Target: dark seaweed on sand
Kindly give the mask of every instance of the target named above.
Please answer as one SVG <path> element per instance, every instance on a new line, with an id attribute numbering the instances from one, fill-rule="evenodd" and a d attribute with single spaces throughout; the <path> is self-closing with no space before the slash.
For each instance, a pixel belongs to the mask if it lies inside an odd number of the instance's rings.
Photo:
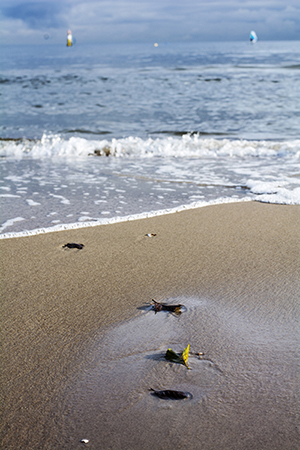
<path id="1" fill-rule="evenodd" d="M 73 248 L 81 250 L 79 249 L 82 249 L 84 246 L 84 244 L 70 243 L 68 243 L 64 245 L 63 248 L 68 248 L 73 249 Z"/>
<path id="2" fill-rule="evenodd" d="M 181 315 L 183 305 L 179 304 L 175 305 L 171 305 L 163 303 L 156 302 L 153 298 L 152 300 L 154 304 L 152 305 L 155 312 L 156 313 L 160 311 L 167 311 L 172 312 L 179 315 L 180 313 Z"/>
<path id="3" fill-rule="evenodd" d="M 188 392 L 179 391 L 175 390 L 157 390 L 149 389 L 151 390 L 151 394 L 161 399 L 170 400 L 180 400 L 188 398 L 193 398 L 192 394 Z"/>

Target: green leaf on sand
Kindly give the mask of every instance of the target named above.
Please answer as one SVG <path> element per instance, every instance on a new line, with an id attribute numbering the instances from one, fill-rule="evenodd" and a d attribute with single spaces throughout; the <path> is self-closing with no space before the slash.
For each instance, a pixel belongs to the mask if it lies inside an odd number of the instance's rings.
<path id="1" fill-rule="evenodd" d="M 188 345 L 183 351 L 181 354 L 178 354 L 171 349 L 169 348 L 166 353 L 165 358 L 170 361 L 181 364 L 185 365 L 188 369 L 190 369 L 187 364 L 187 362 L 189 354 L 189 349 L 190 345 L 188 343 Z"/>

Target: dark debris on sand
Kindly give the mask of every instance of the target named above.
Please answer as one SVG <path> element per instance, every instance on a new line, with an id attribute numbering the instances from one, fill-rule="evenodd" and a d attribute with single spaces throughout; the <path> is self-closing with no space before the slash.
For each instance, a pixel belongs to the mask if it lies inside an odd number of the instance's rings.
<path id="1" fill-rule="evenodd" d="M 63 245 L 62 249 L 63 248 L 75 249 L 73 248 L 78 249 L 80 250 L 83 249 L 84 245 L 85 244 L 70 243 L 68 243 L 64 245 Z"/>
<path id="2" fill-rule="evenodd" d="M 179 315 L 182 311 L 183 305 L 179 304 L 175 305 L 173 305 L 162 303 L 156 302 L 153 298 L 152 301 L 154 303 L 152 306 L 155 312 L 156 313 L 162 311 L 168 311 Z"/>
<path id="3" fill-rule="evenodd" d="M 175 390 L 157 390 L 149 389 L 151 390 L 151 394 L 161 399 L 168 400 L 182 400 L 188 398 L 192 399 L 192 394 L 188 392 L 179 391 Z"/>

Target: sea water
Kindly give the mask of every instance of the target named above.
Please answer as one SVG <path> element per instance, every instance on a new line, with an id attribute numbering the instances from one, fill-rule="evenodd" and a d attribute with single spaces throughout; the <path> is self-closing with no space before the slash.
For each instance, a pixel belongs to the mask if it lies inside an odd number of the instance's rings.
<path id="1" fill-rule="evenodd" d="M 2 47 L 0 78 L 1 119 L 0 128 L 0 197 L 1 203 L 0 238 L 113 222 L 231 201 L 259 201 L 286 204 L 300 204 L 300 138 L 299 134 L 300 74 L 300 42 L 258 42 L 254 45 L 247 42 L 197 43 L 161 43 L 155 48 L 152 44 L 91 45 L 77 44 L 70 48 L 45 41 L 39 45 Z"/>

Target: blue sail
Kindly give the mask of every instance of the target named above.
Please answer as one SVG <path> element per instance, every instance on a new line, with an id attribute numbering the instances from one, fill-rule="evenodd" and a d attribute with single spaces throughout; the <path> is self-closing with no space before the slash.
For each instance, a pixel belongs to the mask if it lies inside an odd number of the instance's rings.
<path id="1" fill-rule="evenodd" d="M 252 30 L 250 33 L 250 42 L 255 43 L 257 42 L 258 38 L 255 31 Z"/>

